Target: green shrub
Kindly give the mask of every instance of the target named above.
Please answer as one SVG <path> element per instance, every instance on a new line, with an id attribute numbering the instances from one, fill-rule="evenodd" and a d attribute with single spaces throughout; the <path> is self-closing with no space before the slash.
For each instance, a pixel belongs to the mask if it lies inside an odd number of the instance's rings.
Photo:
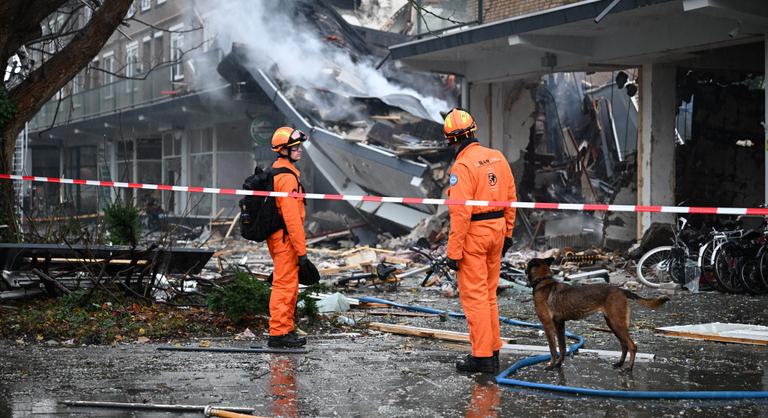
<path id="1" fill-rule="evenodd" d="M 256 280 L 248 273 L 244 271 L 236 271 L 233 282 L 216 289 L 208 295 L 207 303 L 209 308 L 214 311 L 223 312 L 232 322 L 239 322 L 244 316 L 249 315 L 261 314 L 265 315 L 269 313 L 269 302 L 271 291 L 270 286 L 265 282 Z"/>
<path id="2" fill-rule="evenodd" d="M 298 304 L 301 308 L 297 308 L 297 312 L 300 317 L 304 316 L 308 318 L 312 321 L 317 319 L 319 316 L 319 312 L 316 301 L 315 299 L 308 296 L 313 293 L 325 293 L 329 289 L 321 283 L 319 283 L 308 287 L 298 294 Z"/>
<path id="3" fill-rule="evenodd" d="M 116 245 L 128 245 L 135 246 L 138 241 L 141 230 L 141 226 L 139 218 L 139 210 L 133 206 L 124 203 L 118 199 L 106 207 L 104 213 L 104 218 L 111 242 Z"/>

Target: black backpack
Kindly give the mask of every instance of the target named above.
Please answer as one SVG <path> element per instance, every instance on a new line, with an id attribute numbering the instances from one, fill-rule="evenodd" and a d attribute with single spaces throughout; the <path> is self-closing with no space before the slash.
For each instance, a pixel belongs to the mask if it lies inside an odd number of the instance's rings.
<path id="1" fill-rule="evenodd" d="M 271 235 L 281 229 L 286 229 L 285 224 L 278 211 L 275 197 L 253 196 L 246 196 L 238 202 L 241 212 L 239 221 L 242 238 L 259 242 L 264 241 Z M 284 167 L 274 169 L 270 167 L 265 170 L 256 166 L 253 175 L 246 178 L 243 184 L 244 190 L 274 191 L 274 176 L 281 174 L 290 174 L 299 179 L 292 170 Z M 303 188 L 299 182 L 299 192 L 303 192 Z"/>

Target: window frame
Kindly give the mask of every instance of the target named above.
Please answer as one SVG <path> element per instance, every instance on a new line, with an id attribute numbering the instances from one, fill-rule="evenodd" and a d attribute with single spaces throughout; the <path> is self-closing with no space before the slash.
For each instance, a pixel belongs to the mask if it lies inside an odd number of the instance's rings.
<path id="1" fill-rule="evenodd" d="M 183 57 L 184 38 L 184 34 L 182 33 L 175 32 L 183 29 L 183 24 L 177 24 L 169 28 L 170 33 L 169 46 L 169 60 L 171 64 L 171 82 L 184 80 L 183 64 L 181 61 Z"/>
<path id="2" fill-rule="evenodd" d="M 114 98 L 114 92 L 115 75 L 110 73 L 114 73 L 115 55 L 113 50 L 102 55 L 101 66 L 102 69 L 109 72 L 104 72 L 104 79 L 103 83 L 104 91 L 103 97 L 105 100 Z M 109 62 L 109 68 L 107 68 L 107 62 Z"/>
<path id="3" fill-rule="evenodd" d="M 139 59 L 139 48 L 138 41 L 134 41 L 126 45 L 126 50 L 125 77 L 134 77 L 142 72 L 137 66 L 141 65 Z M 127 79 L 126 86 L 126 93 L 138 90 L 138 86 L 135 80 Z M 134 61 L 130 60 L 133 55 Z"/>

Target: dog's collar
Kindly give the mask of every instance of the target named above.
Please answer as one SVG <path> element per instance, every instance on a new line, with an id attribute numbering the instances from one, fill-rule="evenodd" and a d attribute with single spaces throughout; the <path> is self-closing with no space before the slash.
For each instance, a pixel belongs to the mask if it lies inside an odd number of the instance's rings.
<path id="1" fill-rule="evenodd" d="M 539 288 L 543 286 L 547 286 L 555 283 L 554 279 L 550 278 L 552 277 L 548 277 L 546 278 L 541 280 L 535 283 L 532 287 L 532 292 L 535 293 L 535 291 Z"/>

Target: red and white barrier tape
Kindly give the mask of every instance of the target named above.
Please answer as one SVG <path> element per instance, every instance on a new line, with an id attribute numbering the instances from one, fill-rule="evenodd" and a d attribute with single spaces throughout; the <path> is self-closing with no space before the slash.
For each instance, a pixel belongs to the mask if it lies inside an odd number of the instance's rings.
<path id="1" fill-rule="evenodd" d="M 306 199 L 358 201 L 390 203 L 470 206 L 509 207 L 531 209 L 589 211 L 636 212 L 691 214 L 750 215 L 768 215 L 768 208 L 701 207 L 620 205 L 524 202 L 424 198 L 404 197 L 388 197 L 364 195 L 351 195 L 273 192 L 225 188 L 216 188 L 119 182 L 16 175 L 0 174 L 0 179 L 20 181 L 27 181 L 122 188 L 160 190 L 199 193 L 237 195 L 246 195 L 284 197 L 302 197 Z"/>

